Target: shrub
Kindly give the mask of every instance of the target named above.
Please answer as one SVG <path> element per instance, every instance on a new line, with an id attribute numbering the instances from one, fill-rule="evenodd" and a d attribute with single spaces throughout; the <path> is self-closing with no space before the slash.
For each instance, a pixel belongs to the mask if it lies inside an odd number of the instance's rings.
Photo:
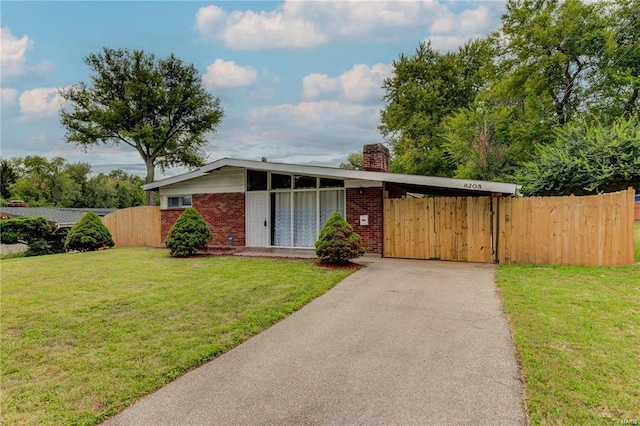
<path id="1" fill-rule="evenodd" d="M 92 212 L 88 212 L 72 227 L 67 236 L 65 248 L 69 250 L 76 250 L 81 252 L 94 251 L 102 248 L 111 247 L 115 245 L 111 234 L 109 230 L 102 222 L 96 214 Z"/>
<path id="2" fill-rule="evenodd" d="M 64 239 L 66 233 L 60 231 L 54 233 L 47 220 L 43 217 L 22 217 L 10 219 L 0 221 L 0 242 L 6 244 L 11 244 L 22 243 L 28 245 L 28 249 L 23 256 L 36 256 L 64 252 Z"/>
<path id="3" fill-rule="evenodd" d="M 360 243 L 360 237 L 346 221 L 339 212 L 334 212 L 328 218 L 321 231 L 319 238 L 315 244 L 317 256 L 322 263 L 333 265 L 344 265 L 348 264 L 350 260 L 366 253 Z"/>
<path id="4" fill-rule="evenodd" d="M 207 224 L 197 211 L 193 208 L 187 208 L 179 217 L 170 230 L 165 240 L 165 244 L 170 250 L 171 256 L 176 256 L 181 257 L 194 255 L 197 250 L 206 250 L 206 244 L 214 237 L 209 229 Z"/>

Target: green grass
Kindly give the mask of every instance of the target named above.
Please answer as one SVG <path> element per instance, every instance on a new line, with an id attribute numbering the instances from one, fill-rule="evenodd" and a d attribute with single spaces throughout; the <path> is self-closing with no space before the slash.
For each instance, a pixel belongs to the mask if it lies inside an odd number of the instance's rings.
<path id="1" fill-rule="evenodd" d="M 352 271 L 319 268 L 309 261 L 213 257 L 174 259 L 168 256 L 167 251 L 141 248 L 122 248 L 90 253 L 59 255 L 3 260 L 0 266 L 2 276 L 1 299 L 1 424 L 94 424 L 190 369 L 216 356 L 264 329 L 326 291 Z"/>
<path id="2" fill-rule="evenodd" d="M 521 357 L 523 371 L 527 381 L 527 404 L 532 424 L 581 424 L 621 424 L 623 420 L 640 421 L 640 266 L 604 267 L 541 266 L 509 264 L 499 267 L 497 278 L 514 333 L 515 342 Z"/>

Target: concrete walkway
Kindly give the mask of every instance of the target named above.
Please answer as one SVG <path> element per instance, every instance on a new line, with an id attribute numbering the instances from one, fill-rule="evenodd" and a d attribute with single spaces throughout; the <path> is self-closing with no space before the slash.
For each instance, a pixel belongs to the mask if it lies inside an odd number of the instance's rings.
<path id="1" fill-rule="evenodd" d="M 507 324 L 494 282 L 494 265 L 444 262 L 378 259 L 346 279 L 328 293 L 276 325 L 215 360 L 185 375 L 111 419 L 106 425 L 289 425 L 312 424 L 350 425 L 361 424 L 408 425 L 415 424 L 524 425 L 525 416 L 521 400 L 522 385 Z"/>

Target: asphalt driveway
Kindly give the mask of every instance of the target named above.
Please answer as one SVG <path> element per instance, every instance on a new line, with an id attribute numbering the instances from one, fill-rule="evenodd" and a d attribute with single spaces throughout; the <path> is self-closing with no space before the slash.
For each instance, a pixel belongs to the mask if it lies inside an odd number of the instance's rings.
<path id="1" fill-rule="evenodd" d="M 326 294 L 271 328 L 211 362 L 185 375 L 109 420 L 106 425 L 227 425 L 254 424 L 277 425 L 322 424 L 343 425 L 366 424 L 436 424 L 513 425 L 526 424 L 521 398 L 522 385 L 508 327 L 494 281 L 494 265 L 444 262 L 380 259 L 347 278 Z"/>

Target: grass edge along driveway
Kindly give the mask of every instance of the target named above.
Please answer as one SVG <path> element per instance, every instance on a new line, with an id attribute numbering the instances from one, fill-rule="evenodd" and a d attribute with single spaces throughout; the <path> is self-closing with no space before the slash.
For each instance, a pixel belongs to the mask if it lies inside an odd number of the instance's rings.
<path id="1" fill-rule="evenodd" d="M 143 248 L 120 248 L 90 253 L 57 255 L 2 260 L 1 312 L 0 323 L 2 350 L 0 355 L 2 384 L 1 419 L 3 424 L 94 424 L 117 412 L 190 369 L 222 353 L 263 330 L 325 292 L 353 271 L 321 268 L 308 261 L 228 257 L 170 258 L 167 251 Z"/>
<path id="2" fill-rule="evenodd" d="M 498 267 L 497 280 L 513 332 L 526 381 L 527 407 L 532 424 L 578 424 L 582 425 L 619 424 L 640 424 L 640 314 L 640 265 L 607 267 L 551 266 L 509 264 Z"/>

